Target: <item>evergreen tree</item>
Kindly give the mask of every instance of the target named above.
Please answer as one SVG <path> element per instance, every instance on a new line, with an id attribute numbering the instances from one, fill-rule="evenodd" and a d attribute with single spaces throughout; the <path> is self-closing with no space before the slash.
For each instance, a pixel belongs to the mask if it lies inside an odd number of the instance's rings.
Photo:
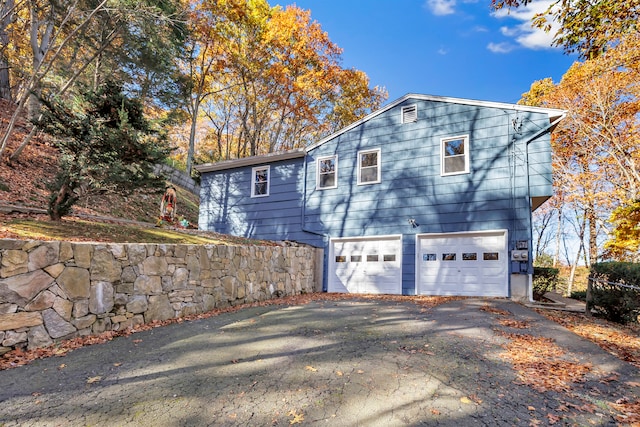
<path id="1" fill-rule="evenodd" d="M 144 116 L 141 102 L 125 96 L 121 86 L 113 82 L 107 82 L 94 91 L 88 91 L 78 99 L 75 106 L 70 108 L 57 101 L 43 100 L 45 107 L 42 117 L 37 124 L 43 130 L 53 136 L 60 151 L 59 169 L 54 181 L 50 183 L 51 196 L 48 209 L 51 219 L 60 220 L 80 198 L 80 189 L 84 195 L 91 191 L 103 191 L 130 192 L 140 187 L 160 188 L 165 181 L 153 174 L 154 165 L 163 161 L 169 152 L 165 139 Z"/>

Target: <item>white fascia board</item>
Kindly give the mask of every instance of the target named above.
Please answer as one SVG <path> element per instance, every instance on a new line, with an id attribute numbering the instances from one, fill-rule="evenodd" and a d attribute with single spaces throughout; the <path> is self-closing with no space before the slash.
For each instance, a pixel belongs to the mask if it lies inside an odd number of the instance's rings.
<path id="1" fill-rule="evenodd" d="M 237 159 L 227 160 L 215 163 L 209 163 L 195 166 L 194 168 L 201 173 L 225 170 L 242 167 L 273 163 L 279 161 L 287 160 L 291 159 L 305 157 L 306 152 L 303 148 L 279 153 L 272 153 L 265 155 L 248 157 Z"/>

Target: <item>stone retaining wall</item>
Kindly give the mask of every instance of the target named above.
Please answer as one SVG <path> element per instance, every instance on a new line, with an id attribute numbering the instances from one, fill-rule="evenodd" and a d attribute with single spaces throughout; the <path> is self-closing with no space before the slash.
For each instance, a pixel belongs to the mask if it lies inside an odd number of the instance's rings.
<path id="1" fill-rule="evenodd" d="M 30 349 L 49 345 L 57 340 L 121 329 L 153 321 L 206 312 L 220 307 L 315 291 L 315 284 L 320 282 L 321 250 L 306 246 L 275 245 L 271 246 L 180 245 L 170 244 L 109 244 L 0 240 L 0 355 L 16 347 Z"/>

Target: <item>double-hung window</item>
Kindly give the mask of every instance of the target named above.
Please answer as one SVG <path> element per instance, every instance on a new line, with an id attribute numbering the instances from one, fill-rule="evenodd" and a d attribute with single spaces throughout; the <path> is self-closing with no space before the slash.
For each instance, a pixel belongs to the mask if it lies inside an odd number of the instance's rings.
<path id="1" fill-rule="evenodd" d="M 449 138 L 443 138 L 441 141 L 441 176 L 469 173 L 469 139 L 468 135 Z"/>
<path id="2" fill-rule="evenodd" d="M 328 157 L 322 157 L 317 160 L 317 189 L 326 189 L 337 188 L 337 181 L 338 165 L 337 156 L 332 156 Z"/>
<path id="3" fill-rule="evenodd" d="M 261 166 L 252 168 L 252 182 L 251 197 L 264 197 L 269 195 L 270 185 L 270 166 Z"/>
<path id="4" fill-rule="evenodd" d="M 365 184 L 372 184 L 381 182 L 381 153 L 380 149 L 362 151 L 358 152 L 358 172 L 357 181 L 358 185 Z"/>

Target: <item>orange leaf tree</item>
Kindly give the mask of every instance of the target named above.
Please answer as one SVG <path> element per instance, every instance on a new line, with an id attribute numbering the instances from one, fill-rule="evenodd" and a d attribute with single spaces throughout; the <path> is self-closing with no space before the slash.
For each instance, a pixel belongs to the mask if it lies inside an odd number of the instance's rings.
<path id="1" fill-rule="evenodd" d="M 600 225 L 608 227 L 607 220 L 614 208 L 638 199 L 640 190 L 640 158 L 638 126 L 638 119 L 640 112 L 640 69 L 638 59 L 640 55 L 640 35 L 636 33 L 626 37 L 618 44 L 600 57 L 583 62 L 576 62 L 555 86 L 549 79 L 534 83 L 529 93 L 524 95 L 523 103 L 548 106 L 567 110 L 567 117 L 556 130 L 553 141 L 555 181 L 567 205 L 576 209 L 578 218 L 587 222 L 576 228 L 583 231 L 588 230 L 589 257 L 587 262 L 594 262 L 602 254 L 598 252 L 598 235 L 601 230 Z M 579 233 L 578 238 L 582 241 L 583 236 Z"/>
<path id="2" fill-rule="evenodd" d="M 195 154 L 203 161 L 214 161 L 256 155 L 302 147 L 380 106 L 386 98 L 386 90 L 369 87 L 369 79 L 364 72 L 341 68 L 341 49 L 332 42 L 319 24 L 311 19 L 311 13 L 292 5 L 286 8 L 272 7 L 264 0 L 237 1 L 229 0 L 216 2 L 198 2 L 193 6 L 204 19 L 202 24 L 192 28 L 201 40 L 196 52 L 208 55 L 200 64 L 214 63 L 215 67 L 198 66 L 199 87 L 193 86 L 199 95 L 199 110 L 192 108 L 190 112 L 192 130 L 186 163 L 190 165 Z M 205 131 L 198 134 L 199 127 L 195 122 L 206 118 Z M 197 151 L 194 139 L 200 135 Z"/>

